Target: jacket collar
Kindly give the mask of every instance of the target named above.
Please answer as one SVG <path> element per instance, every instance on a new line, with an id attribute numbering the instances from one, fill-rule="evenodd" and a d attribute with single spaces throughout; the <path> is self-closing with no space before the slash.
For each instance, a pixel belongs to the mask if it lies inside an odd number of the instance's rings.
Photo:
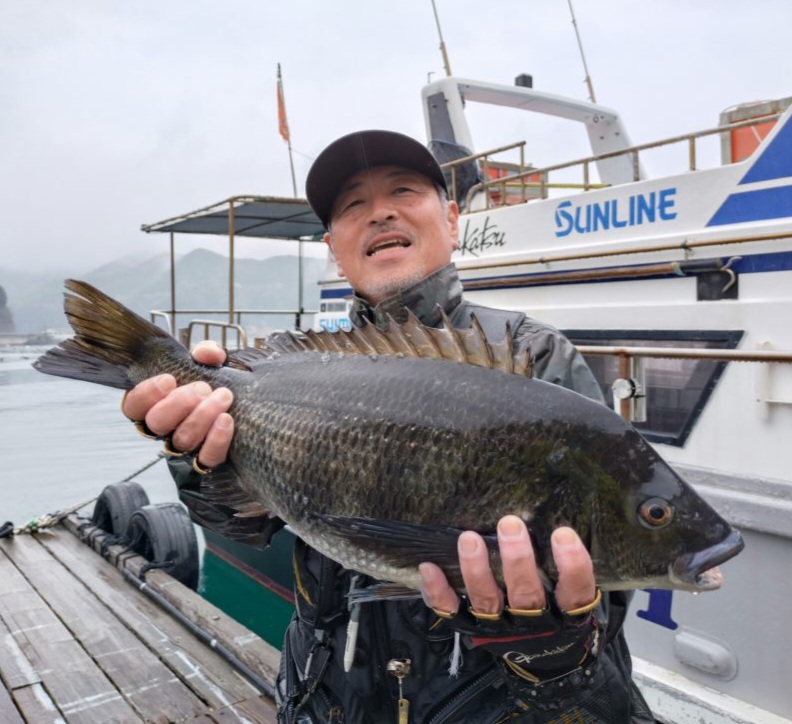
<path id="1" fill-rule="evenodd" d="M 454 263 L 450 263 L 419 282 L 373 306 L 355 293 L 351 314 L 352 323 L 361 327 L 366 321 L 372 322 L 381 327 L 386 325 L 389 316 L 399 323 L 404 323 L 407 319 L 407 310 L 412 311 L 425 326 L 439 327 L 441 323 L 441 308 L 449 317 L 462 301 L 462 285 Z"/>

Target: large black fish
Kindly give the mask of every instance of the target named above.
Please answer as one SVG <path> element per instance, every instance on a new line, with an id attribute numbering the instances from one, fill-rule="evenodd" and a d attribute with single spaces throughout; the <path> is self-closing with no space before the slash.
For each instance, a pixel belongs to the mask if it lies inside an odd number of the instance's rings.
<path id="1" fill-rule="evenodd" d="M 530 361 L 512 355 L 509 333 L 501 344 L 489 344 L 476 322 L 470 330 L 428 329 L 413 318 L 404 326 L 392 322 L 384 333 L 372 326 L 348 332 L 279 336 L 265 350 L 247 350 L 230 358 L 230 366 L 214 369 L 197 364 L 175 339 L 86 283 L 67 280 L 66 313 L 77 335 L 45 353 L 34 365 L 41 372 L 127 389 L 154 375 L 171 372 L 180 383 L 201 380 L 233 390 L 235 430 L 227 472 L 206 476 L 203 493 L 239 511 L 224 530 L 243 538 L 247 522 L 265 515 L 279 516 L 306 542 L 346 567 L 411 588 L 419 587 L 418 563 L 430 559 L 443 567 L 455 585 L 461 587 L 455 543 L 461 530 L 477 530 L 492 540 L 498 518 L 512 512 L 529 525 L 540 563 L 551 580 L 555 577 L 548 538 L 555 527 L 568 524 L 578 532 L 591 553 L 598 583 L 604 590 L 649 587 L 707 590 L 721 585 L 716 566 L 742 550 L 742 537 L 685 483 L 634 429 L 608 408 L 567 389 L 530 378 Z M 496 545 L 491 556 L 497 570 Z"/>

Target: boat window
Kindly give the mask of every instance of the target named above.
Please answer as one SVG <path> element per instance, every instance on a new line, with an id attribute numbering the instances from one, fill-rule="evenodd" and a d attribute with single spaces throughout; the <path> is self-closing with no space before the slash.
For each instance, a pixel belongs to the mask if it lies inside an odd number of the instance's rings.
<path id="1" fill-rule="evenodd" d="M 678 446 L 683 446 L 724 370 L 727 363 L 722 361 L 686 359 L 644 358 L 646 406 L 646 421 L 632 423 L 648 440 Z M 574 344 L 585 345 L 636 347 L 685 347 L 707 349 L 735 349 L 743 335 L 743 331 L 704 331 L 566 330 L 566 334 Z M 585 355 L 586 360 L 598 381 L 608 404 L 613 407 L 612 383 L 619 375 L 619 359 L 612 355 Z"/>
<path id="2" fill-rule="evenodd" d="M 345 299 L 340 301 L 321 302 L 320 307 L 320 313 L 326 313 L 347 312 L 350 305 Z"/>

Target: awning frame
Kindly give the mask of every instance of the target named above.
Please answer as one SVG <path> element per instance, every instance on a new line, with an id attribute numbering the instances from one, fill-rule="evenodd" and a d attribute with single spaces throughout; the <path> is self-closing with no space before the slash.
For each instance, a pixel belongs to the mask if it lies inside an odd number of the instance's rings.
<path id="1" fill-rule="evenodd" d="M 267 196 L 238 195 L 199 209 L 150 224 L 143 224 L 140 229 L 147 233 L 170 233 L 170 290 L 171 304 L 169 312 L 172 329 L 176 330 L 175 233 L 224 235 L 228 237 L 229 266 L 228 277 L 228 312 L 229 324 L 234 324 L 235 306 L 234 294 L 235 240 L 236 236 L 279 240 L 298 241 L 298 310 L 296 315 L 297 327 L 304 312 L 303 297 L 303 242 L 315 243 L 323 240 L 324 227 L 305 199 Z"/>

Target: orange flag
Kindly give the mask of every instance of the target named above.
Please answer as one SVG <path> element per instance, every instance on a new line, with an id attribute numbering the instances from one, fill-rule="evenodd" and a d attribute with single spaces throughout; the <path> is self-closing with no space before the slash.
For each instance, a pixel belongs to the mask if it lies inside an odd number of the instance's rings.
<path id="1" fill-rule="evenodd" d="M 277 89 L 278 111 L 279 132 L 283 139 L 285 141 L 289 142 L 290 137 L 285 105 L 282 81 L 280 64 L 278 64 L 277 75 Z"/>

